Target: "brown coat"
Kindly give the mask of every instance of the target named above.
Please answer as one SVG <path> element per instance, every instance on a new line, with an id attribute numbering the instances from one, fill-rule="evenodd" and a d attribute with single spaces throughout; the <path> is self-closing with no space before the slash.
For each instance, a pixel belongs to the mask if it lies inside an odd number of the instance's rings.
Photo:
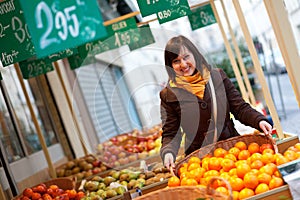
<path id="1" fill-rule="evenodd" d="M 175 158 L 178 153 L 182 136 L 182 131 L 186 133 L 185 150 L 186 155 L 187 155 L 200 148 L 213 142 L 214 128 L 214 116 L 212 110 L 210 86 L 208 82 L 205 88 L 204 96 L 202 100 L 186 90 L 179 88 L 172 88 L 168 85 L 160 92 L 161 104 L 161 116 L 163 127 L 161 157 L 164 158 L 164 155 L 169 152 L 172 153 Z M 218 140 L 224 140 L 239 135 L 234 126 L 233 122 L 230 118 L 230 111 L 234 116 L 238 120 L 244 124 L 259 130 L 259 122 L 262 120 L 267 120 L 262 114 L 258 112 L 243 100 L 239 92 L 222 69 L 212 69 L 211 74 L 217 101 L 217 120 Z"/>

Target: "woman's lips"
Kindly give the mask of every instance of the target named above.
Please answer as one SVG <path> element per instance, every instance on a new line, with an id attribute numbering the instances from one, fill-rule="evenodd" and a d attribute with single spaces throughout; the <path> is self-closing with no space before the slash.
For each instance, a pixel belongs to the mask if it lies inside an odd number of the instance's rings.
<path id="1" fill-rule="evenodd" d="M 182 70 L 184 72 L 188 72 L 190 68 L 188 67 Z"/>

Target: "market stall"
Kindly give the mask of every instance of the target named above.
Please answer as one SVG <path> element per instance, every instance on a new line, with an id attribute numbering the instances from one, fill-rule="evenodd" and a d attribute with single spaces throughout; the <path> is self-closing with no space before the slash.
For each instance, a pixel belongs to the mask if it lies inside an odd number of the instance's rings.
<path id="1" fill-rule="evenodd" d="M 40 143 L 47 162 L 51 180 L 33 186 L 29 186 L 17 195 L 15 194 L 14 200 L 33 199 L 77 199 L 131 199 L 137 197 L 141 199 L 153 198 L 160 192 L 168 196 L 169 192 L 176 196 L 177 192 L 190 190 L 183 186 L 190 186 L 192 196 L 201 198 L 209 193 L 209 195 L 232 197 L 236 199 L 272 199 L 279 196 L 286 198 L 292 198 L 290 187 L 279 169 L 300 159 L 300 146 L 298 136 L 291 133 L 285 133 L 282 129 L 260 65 L 258 57 L 240 6 L 238 1 L 233 1 L 254 65 L 259 81 L 262 86 L 266 103 L 276 128 L 273 133 L 274 139 L 263 136 L 259 133 L 247 134 L 210 145 L 202 148 L 185 157 L 182 148 L 176 161 L 175 174 L 163 166 L 161 158 L 159 154 L 161 142 L 161 126 L 157 125 L 151 129 L 141 131 L 136 129 L 126 133 L 121 133 L 101 143 L 89 154 L 86 145 L 86 139 L 82 132 L 62 75 L 59 66 L 56 61 L 51 60 L 48 64 L 53 64 L 62 86 L 75 130 L 79 143 L 79 147 L 85 156 L 74 159 L 54 168 L 42 133 L 23 82 L 23 78 L 32 78 L 26 76 L 26 72 L 21 72 L 19 64 L 14 64 L 35 126 Z M 194 8 L 210 5 L 222 34 L 227 52 L 234 70 L 243 98 L 252 104 L 256 103 L 247 76 L 228 18 L 226 17 L 235 49 L 248 91 L 246 90 L 231 48 L 220 19 L 214 0 L 192 6 Z M 92 63 L 96 54 L 122 46 L 120 40 L 116 40 L 113 45 L 110 40 L 106 45 L 107 49 L 100 40 L 89 45 L 84 45 L 87 41 L 79 43 L 74 37 L 69 43 L 73 42 L 77 45 L 83 45 L 92 49 L 88 51 L 83 50 L 85 55 L 76 54 L 76 64 L 70 62 L 70 67 L 79 68 L 82 63 L 88 64 Z M 135 12 L 110 21 L 104 22 L 104 26 L 111 26 L 113 34 L 119 39 L 133 32 L 136 33 L 124 25 L 126 20 L 140 13 Z M 158 18 L 148 21 L 158 20 L 161 24 L 174 19 L 161 10 L 157 10 Z M 48 46 L 43 43 L 37 50 L 38 56 L 42 57 L 54 53 L 51 49 L 42 50 Z M 226 184 L 219 181 L 209 182 L 216 177 L 224 178 Z M 37 75 L 44 74 L 49 71 L 38 70 Z M 69 27 L 71 34 L 76 35 L 76 30 Z M 74 7 L 70 6 L 65 12 L 70 13 Z M 297 90 L 297 81 L 293 78 L 295 90 Z M 273 10 L 270 5 L 266 3 L 271 14 Z M 145 23 L 136 24 L 132 27 L 137 28 Z M 134 50 L 133 44 L 125 41 L 125 45 L 130 45 Z M 78 19 L 73 15 L 66 18 Z M 45 4 L 41 4 L 42 9 L 46 9 Z M 177 17 L 181 17 L 183 12 L 179 12 Z M 144 46 L 143 41 L 137 41 L 142 43 L 137 46 Z M 60 51 L 67 48 L 62 45 Z M 157 6 L 149 2 L 150 6 Z M 222 3 L 225 14 L 226 9 Z M 291 66 L 288 71 L 293 71 Z M 59 36 L 63 37 L 61 31 Z M 279 7 L 280 2 L 276 2 Z M 27 18 L 31 16 L 27 13 Z"/>

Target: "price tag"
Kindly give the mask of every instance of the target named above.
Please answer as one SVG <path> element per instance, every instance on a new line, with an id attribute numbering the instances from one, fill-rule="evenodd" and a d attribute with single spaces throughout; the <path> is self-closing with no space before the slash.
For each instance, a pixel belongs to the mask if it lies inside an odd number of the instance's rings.
<path id="1" fill-rule="evenodd" d="M 143 17 L 150 16 L 148 15 L 154 14 L 161 10 L 162 10 L 161 7 L 162 6 L 161 4 L 166 0 L 137 0 L 138 5 L 142 16 Z"/>
<path id="2" fill-rule="evenodd" d="M 55 0 L 33 1 L 28 2 L 28 1 L 21 0 L 21 5 L 24 11 L 25 18 L 28 24 L 29 31 L 30 31 L 37 55 L 38 58 L 44 57 L 51 54 L 70 48 L 84 44 L 84 43 L 97 40 L 106 36 L 106 32 L 100 12 L 99 7 L 96 0 Z"/>
<path id="3" fill-rule="evenodd" d="M 41 75 L 54 70 L 52 63 L 49 59 L 39 59 L 37 60 L 23 61 L 19 63 L 22 74 L 24 79 L 27 79 L 35 77 Z"/>
<path id="4" fill-rule="evenodd" d="M 131 43 L 128 45 L 131 51 L 132 51 L 139 48 L 155 43 L 155 40 L 153 36 L 150 28 L 149 25 L 145 25 L 138 28 L 139 36 L 135 42 Z"/>
<path id="5" fill-rule="evenodd" d="M 67 49 L 57 53 L 47 56 L 46 59 L 50 60 L 48 61 L 50 62 L 54 62 L 58 60 L 62 59 L 66 57 L 69 57 L 79 52 L 78 51 L 76 48 L 71 48 L 73 49 Z"/>
<path id="6" fill-rule="evenodd" d="M 96 61 L 94 56 L 100 53 L 118 48 L 122 46 L 131 44 L 136 42 L 140 39 L 140 34 L 137 28 L 136 22 L 134 18 L 128 18 L 130 19 L 123 20 L 107 26 L 106 29 L 109 36 L 104 39 L 92 42 L 87 43 L 78 47 L 78 54 L 72 56 L 68 58 L 70 65 L 71 69 L 75 69 L 80 67 L 86 65 L 93 63 Z"/>
<path id="7" fill-rule="evenodd" d="M 192 30 L 195 30 L 212 24 L 216 23 L 216 20 L 214 16 L 213 11 L 210 4 L 207 4 L 207 5 L 200 7 L 194 10 L 191 11 L 193 12 L 189 15 L 188 16 Z"/>
<path id="8" fill-rule="evenodd" d="M 0 51 L 1 61 L 3 66 L 7 66 L 11 64 L 25 60 L 31 57 L 35 54 L 33 44 L 31 41 L 31 37 L 28 31 L 28 27 L 26 23 L 18 0 L 10 0 L 0 3 Z"/>
<path id="9" fill-rule="evenodd" d="M 164 0 L 161 5 L 161 10 L 156 13 L 158 20 L 160 24 L 176 19 L 181 17 L 189 15 L 191 12 L 189 5 L 187 0 L 176 1 L 172 1 Z"/>

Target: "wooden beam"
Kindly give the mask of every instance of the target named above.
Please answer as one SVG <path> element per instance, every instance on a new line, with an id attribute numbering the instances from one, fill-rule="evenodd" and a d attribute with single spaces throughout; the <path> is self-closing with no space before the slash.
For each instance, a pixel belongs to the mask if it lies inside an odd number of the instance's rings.
<path id="1" fill-rule="evenodd" d="M 52 178 L 56 178 L 56 172 L 52 163 L 50 155 L 46 144 L 45 139 L 42 132 L 36 116 L 27 91 L 22 75 L 19 65 L 16 63 L 15 62 L 14 66 L 16 70 L 19 81 L 24 95 L 26 100 L 27 105 L 29 109 L 35 128 L 37 132 L 37 135 L 41 144 L 42 149 L 45 156 L 45 158 L 48 164 L 49 172 L 49 173 Z"/>
<path id="2" fill-rule="evenodd" d="M 285 8 L 283 0 L 263 0 L 267 11 L 278 43 L 283 59 L 285 63 L 286 67 L 296 98 L 298 102 L 298 106 L 300 107 L 300 78 L 299 80 L 300 69 L 299 65 L 300 61 L 295 38 L 293 34 L 288 14 Z"/>
<path id="3" fill-rule="evenodd" d="M 132 12 L 122 16 L 115 18 L 111 20 L 106 21 L 102 24 L 105 26 L 107 26 L 120 21 L 133 17 L 141 13 L 138 11 L 134 11 L 136 12 Z"/>
<path id="4" fill-rule="evenodd" d="M 247 95 L 246 89 L 244 84 L 239 70 L 236 62 L 234 54 L 231 48 L 230 44 L 228 40 L 224 29 L 218 13 L 215 5 L 214 0 L 210 0 L 211 6 L 213 11 L 220 30 L 223 38 L 225 47 L 227 52 L 232 66 L 241 92 L 243 99 L 247 102 L 249 102 L 248 93 Z"/>
<path id="5" fill-rule="evenodd" d="M 276 110 L 270 93 L 264 75 L 262 68 L 260 64 L 258 56 L 255 47 L 244 16 L 240 5 L 239 0 L 232 0 L 239 20 L 241 27 L 242 30 L 244 34 L 246 42 L 248 46 L 250 54 L 251 55 L 255 70 L 259 81 L 262 87 L 262 91 L 267 105 L 271 115 L 273 121 L 276 128 L 279 139 L 283 139 L 284 135 L 281 127 L 279 118 Z"/>
<path id="6" fill-rule="evenodd" d="M 81 144 L 82 145 L 85 156 L 89 155 L 88 154 L 88 151 L 84 141 L 83 136 L 81 132 L 80 128 L 78 124 L 78 122 L 75 117 L 76 117 L 76 114 L 74 113 L 74 109 L 73 109 L 71 100 L 67 91 L 66 86 L 63 79 L 61 71 L 57 62 L 54 62 L 55 69 L 61 84 L 67 101 L 68 106 L 71 112 L 73 121 L 75 125 L 76 130 L 78 134 Z"/>
<path id="7" fill-rule="evenodd" d="M 234 48 L 238 61 L 242 74 L 244 78 L 243 80 L 244 80 L 247 90 L 250 100 L 250 104 L 251 102 L 252 106 L 256 106 L 256 100 L 250 83 L 245 65 L 244 64 L 243 60 L 238 44 L 232 28 L 223 0 L 220 0 L 226 21 L 227 21 L 228 27 L 231 37 Z"/>

